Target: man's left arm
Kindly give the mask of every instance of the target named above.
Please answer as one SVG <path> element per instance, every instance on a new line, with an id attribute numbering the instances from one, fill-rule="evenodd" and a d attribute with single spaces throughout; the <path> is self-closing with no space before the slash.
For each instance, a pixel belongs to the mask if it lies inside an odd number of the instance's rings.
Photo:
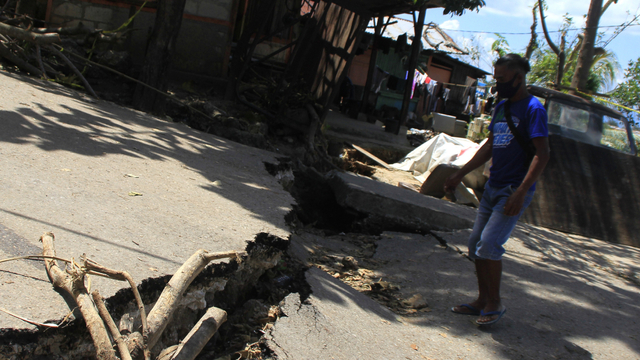
<path id="1" fill-rule="evenodd" d="M 550 151 L 548 137 L 537 137 L 532 139 L 532 142 L 536 149 L 536 153 L 531 163 L 527 173 L 523 181 L 513 194 L 508 199 L 504 208 L 504 214 L 508 216 L 514 216 L 519 214 L 524 203 L 525 197 L 527 192 L 539 178 L 548 162 L 550 157 Z"/>

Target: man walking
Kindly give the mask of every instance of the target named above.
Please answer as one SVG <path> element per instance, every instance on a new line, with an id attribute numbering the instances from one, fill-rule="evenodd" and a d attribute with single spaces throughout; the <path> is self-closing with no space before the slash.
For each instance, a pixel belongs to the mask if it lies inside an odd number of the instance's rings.
<path id="1" fill-rule="evenodd" d="M 465 175 L 492 159 L 490 174 L 478 211 L 473 230 L 469 240 L 469 255 L 475 262 L 479 293 L 477 298 L 472 302 L 450 308 L 453 313 L 480 316 L 475 322 L 479 325 L 488 325 L 496 322 L 506 313 L 506 308 L 500 301 L 500 287 L 504 247 L 520 216 L 532 200 L 536 182 L 550 158 L 548 140 L 547 115 L 544 106 L 533 96 L 529 94 L 526 88 L 526 75 L 530 68 L 528 61 L 517 54 L 509 54 L 496 61 L 494 68 L 494 76 L 498 95 L 507 100 L 497 104 L 489 129 L 490 133 L 488 140 L 465 166 L 446 180 L 444 187 L 447 192 L 453 191 Z"/>

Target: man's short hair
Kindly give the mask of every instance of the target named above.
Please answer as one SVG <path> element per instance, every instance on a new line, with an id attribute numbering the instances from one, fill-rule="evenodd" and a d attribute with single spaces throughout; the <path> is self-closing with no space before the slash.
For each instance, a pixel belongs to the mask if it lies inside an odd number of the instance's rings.
<path id="1" fill-rule="evenodd" d="M 498 59 L 495 63 L 496 67 L 498 65 L 506 66 L 509 70 L 518 70 L 524 72 L 526 75 L 531 69 L 527 59 L 522 57 L 518 54 L 510 53 Z"/>

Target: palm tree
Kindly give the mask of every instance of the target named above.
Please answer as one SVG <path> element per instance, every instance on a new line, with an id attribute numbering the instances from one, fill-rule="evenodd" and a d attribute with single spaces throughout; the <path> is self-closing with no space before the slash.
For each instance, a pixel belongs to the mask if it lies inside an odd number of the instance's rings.
<path id="1" fill-rule="evenodd" d="M 603 92 L 611 89 L 615 84 L 616 78 L 621 69 L 615 54 L 602 48 L 596 48 L 595 51 L 594 61 L 590 69 L 590 73 L 586 87 L 586 90 L 590 92 Z M 555 83 L 558 69 L 558 57 L 547 45 L 535 50 L 531 59 L 531 71 L 529 75 L 529 82 L 536 85 L 548 87 L 552 87 Z M 570 86 L 572 78 L 576 68 L 576 57 L 572 56 L 578 52 L 581 46 L 581 42 L 579 38 L 569 43 L 573 45 L 569 52 L 569 56 L 565 64 L 561 85 L 566 87 Z"/>
<path id="2" fill-rule="evenodd" d="M 594 60 L 590 70 L 590 74 L 587 86 L 587 89 L 593 92 L 605 92 L 615 87 L 616 83 L 615 81 L 617 76 L 621 71 L 621 67 L 615 54 L 602 48 L 595 48 Z"/>

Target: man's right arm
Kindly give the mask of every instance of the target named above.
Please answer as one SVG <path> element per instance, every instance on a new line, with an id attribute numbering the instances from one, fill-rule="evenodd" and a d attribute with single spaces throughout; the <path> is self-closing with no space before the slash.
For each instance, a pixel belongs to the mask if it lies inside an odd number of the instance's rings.
<path id="1" fill-rule="evenodd" d="M 462 181 L 463 177 L 472 171 L 481 166 L 491 159 L 492 155 L 493 137 L 493 132 L 490 132 L 488 139 L 483 146 L 479 149 L 471 160 L 465 164 L 462 168 L 452 175 L 445 181 L 444 188 L 445 192 L 449 193 L 454 191 L 458 184 Z"/>

